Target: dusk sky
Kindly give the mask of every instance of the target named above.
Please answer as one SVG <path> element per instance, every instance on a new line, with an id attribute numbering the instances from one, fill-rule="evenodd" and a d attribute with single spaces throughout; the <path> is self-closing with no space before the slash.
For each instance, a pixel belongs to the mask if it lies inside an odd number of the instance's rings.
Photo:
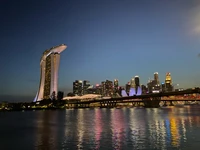
<path id="1" fill-rule="evenodd" d="M 118 79 L 120 85 L 124 86 L 134 75 L 139 75 L 141 84 L 146 84 L 149 77 L 153 78 L 153 73 L 158 71 L 160 80 L 164 82 L 166 72 L 171 72 L 173 83 L 185 88 L 189 87 L 200 86 L 200 57 L 197 56 L 200 52 L 200 0 L 41 0 L 0 0 L 0 47 L 1 51 L 0 58 L 0 76 L 0 101 L 33 101 L 39 87 L 40 71 L 40 61 L 42 54 L 45 50 L 57 45 L 65 44 L 69 47 L 61 53 L 61 57 L 59 71 L 59 90 L 64 91 L 65 95 L 72 90 L 72 84 L 75 79 L 88 80 L 93 84 L 99 83 L 107 79 L 110 80 Z"/>

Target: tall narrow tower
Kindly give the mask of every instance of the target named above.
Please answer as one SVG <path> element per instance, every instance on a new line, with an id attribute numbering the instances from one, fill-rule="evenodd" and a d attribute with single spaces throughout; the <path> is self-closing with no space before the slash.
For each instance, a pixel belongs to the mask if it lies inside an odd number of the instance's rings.
<path id="1" fill-rule="evenodd" d="M 68 47 L 64 44 L 61 44 L 61 45 L 53 47 L 45 51 L 42 56 L 40 63 L 41 71 L 40 79 L 40 83 L 39 90 L 36 96 L 34 101 L 40 101 L 44 99 L 49 99 L 52 93 L 55 97 L 57 95 L 58 89 L 58 74 L 60 58 L 60 53 L 66 49 Z"/>
<path id="2" fill-rule="evenodd" d="M 156 85 L 160 85 L 159 80 L 158 72 L 155 72 L 154 75 L 154 80 Z"/>
<path id="3" fill-rule="evenodd" d="M 140 86 L 140 81 L 139 76 L 135 76 L 135 80 L 134 78 L 135 82 L 135 86 L 137 87 Z"/>
<path id="4" fill-rule="evenodd" d="M 136 78 L 132 77 L 130 83 L 131 88 L 135 88 L 135 79 Z"/>

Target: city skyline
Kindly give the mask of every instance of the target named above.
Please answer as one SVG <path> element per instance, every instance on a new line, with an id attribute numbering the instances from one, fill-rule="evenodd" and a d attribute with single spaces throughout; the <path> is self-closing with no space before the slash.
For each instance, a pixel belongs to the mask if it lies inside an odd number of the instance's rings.
<path id="1" fill-rule="evenodd" d="M 159 0 L 149 1 L 148 0 L 138 1 L 124 0 L 126 1 L 105 0 L 99 1 L 85 0 L 84 2 L 80 0 L 72 1 L 74 0 L 54 2 L 46 1 L 38 2 L 30 0 L 29 2 L 23 0 L 19 2 L 12 0 L 10 1 L 1 1 L 1 21 L 0 30 L 2 34 L 0 47 L 2 51 L 0 58 L 1 70 L 1 88 L 0 101 L 32 101 L 37 93 L 40 73 L 40 67 L 38 63 L 44 50 L 55 45 L 62 43 L 68 44 L 68 50 L 62 56 L 60 60 L 59 80 L 59 85 L 58 90 L 65 92 L 65 95 L 72 90 L 72 82 L 77 79 L 90 80 L 91 84 L 95 84 L 107 79 L 109 80 L 118 79 L 120 84 L 125 85 L 134 75 L 139 75 L 141 84 L 146 84 L 149 77 L 153 78 L 154 71 L 158 71 L 160 82 L 164 82 L 166 72 L 172 72 L 173 84 L 179 84 L 183 88 L 195 87 L 200 85 L 200 68 L 198 70 L 200 42 L 200 23 L 199 19 L 200 11 L 200 2 L 196 0 L 169 1 L 161 2 Z M 59 9 L 51 10 L 55 7 Z"/>

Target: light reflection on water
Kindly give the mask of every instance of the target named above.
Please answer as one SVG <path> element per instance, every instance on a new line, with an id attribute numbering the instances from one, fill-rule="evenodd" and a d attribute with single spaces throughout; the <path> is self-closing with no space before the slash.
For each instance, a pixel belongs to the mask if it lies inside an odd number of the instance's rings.
<path id="1" fill-rule="evenodd" d="M 1 149 L 29 149 L 42 150 L 49 149 L 47 150 L 66 149 L 113 149 L 156 149 L 160 150 L 171 149 L 198 149 L 200 145 L 200 107 L 194 106 L 193 107 L 175 108 L 177 107 L 157 108 L 151 108 L 147 109 L 141 108 L 106 109 L 81 109 L 57 111 L 46 111 L 24 112 L 6 112 L 0 113 L 1 120 L 0 127 L 0 145 Z"/>

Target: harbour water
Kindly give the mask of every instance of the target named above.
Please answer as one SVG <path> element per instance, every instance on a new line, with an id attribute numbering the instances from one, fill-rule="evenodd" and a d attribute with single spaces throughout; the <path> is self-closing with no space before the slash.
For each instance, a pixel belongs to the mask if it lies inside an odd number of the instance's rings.
<path id="1" fill-rule="evenodd" d="M 98 108 L 92 109 L 77 109 L 38 111 L 12 112 L 0 112 L 0 149 L 5 150 L 12 150 L 16 149 L 23 150 L 62 150 L 67 149 L 71 150 L 77 149 L 96 150 L 100 149 L 105 150 L 111 150 L 115 149 L 130 150 L 140 149 L 153 150 L 177 149 L 186 150 L 190 149 L 193 150 L 199 150 L 200 144 L 200 106 L 185 106 L 183 107 L 174 107 L 152 108 L 140 108 L 102 109 Z"/>

